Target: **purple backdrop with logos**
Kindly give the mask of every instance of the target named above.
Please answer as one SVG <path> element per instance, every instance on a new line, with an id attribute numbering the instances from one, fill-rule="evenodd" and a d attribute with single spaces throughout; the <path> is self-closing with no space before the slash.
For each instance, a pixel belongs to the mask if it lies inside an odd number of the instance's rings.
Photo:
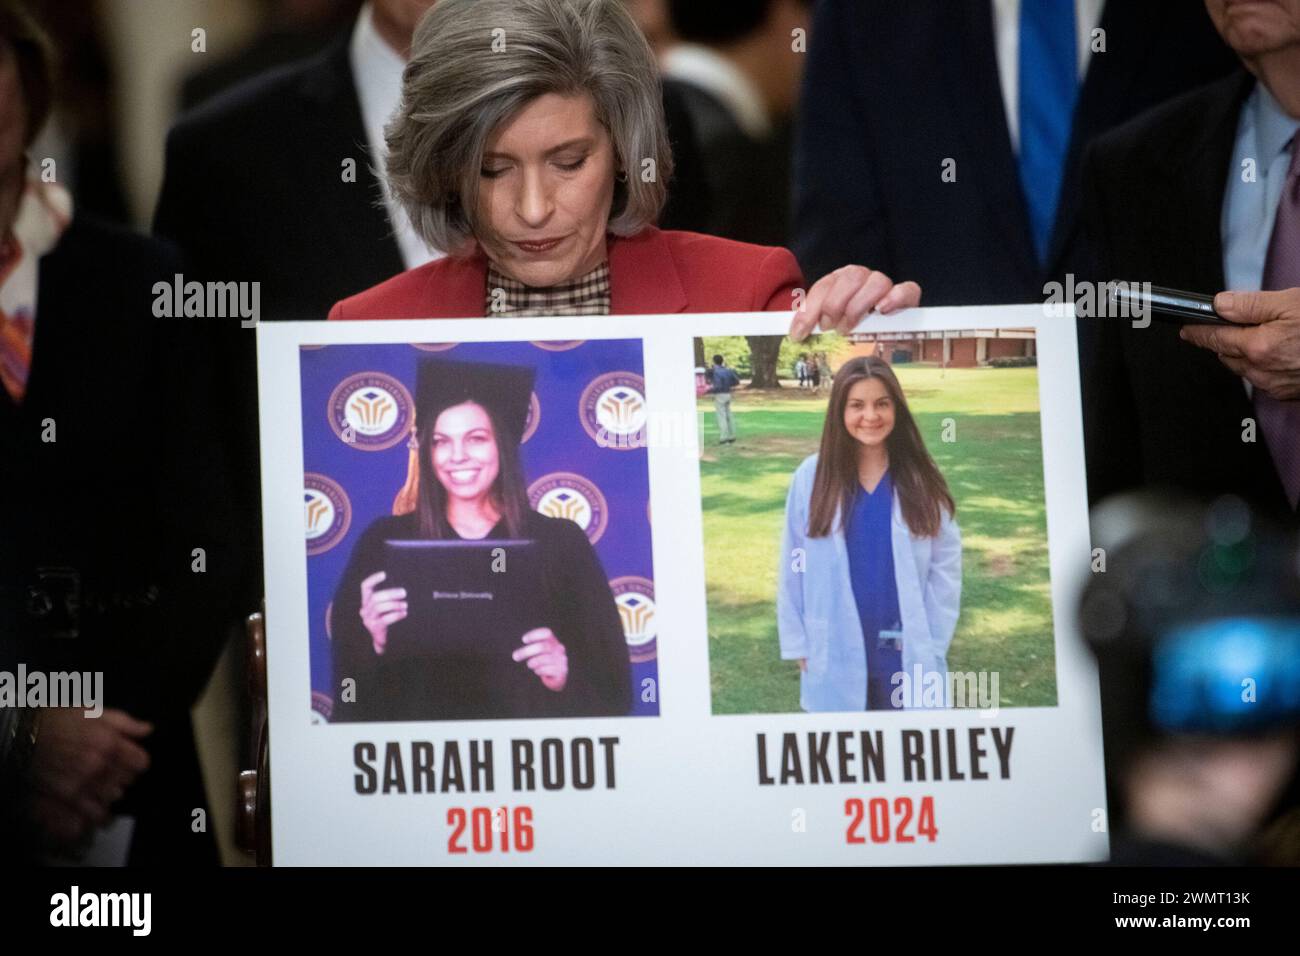
<path id="1" fill-rule="evenodd" d="M 592 341 L 304 346 L 300 352 L 303 414 L 304 505 L 311 649 L 312 708 L 319 719 L 328 719 L 332 700 L 330 642 L 327 627 L 329 605 L 357 538 L 376 517 L 393 513 L 395 500 L 406 482 L 417 365 L 421 359 L 439 353 L 455 359 L 533 366 L 537 379 L 521 452 L 531 505 L 542 513 L 569 518 L 583 527 L 597 552 L 618 605 L 627 641 L 633 688 L 632 714 L 658 715 L 659 705 L 647 452 L 644 443 L 646 412 L 642 343 L 633 339 Z"/>

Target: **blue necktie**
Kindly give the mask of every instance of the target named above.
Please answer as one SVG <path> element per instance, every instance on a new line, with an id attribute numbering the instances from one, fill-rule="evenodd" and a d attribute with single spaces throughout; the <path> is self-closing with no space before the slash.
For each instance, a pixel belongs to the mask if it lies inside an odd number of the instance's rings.
<path id="1" fill-rule="evenodd" d="M 1021 0 L 1020 12 L 1018 89 L 1020 142 L 1019 165 L 1022 186 L 1027 203 L 1034 245 L 1040 263 L 1045 265 L 1056 213 L 1078 91 L 1074 0 Z"/>

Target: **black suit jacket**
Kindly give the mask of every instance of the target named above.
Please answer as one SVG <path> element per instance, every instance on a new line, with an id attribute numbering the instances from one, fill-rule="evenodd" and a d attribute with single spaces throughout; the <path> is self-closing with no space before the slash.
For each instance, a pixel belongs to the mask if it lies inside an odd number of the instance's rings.
<path id="1" fill-rule="evenodd" d="M 345 36 L 319 55 L 246 82 L 184 116 L 168 135 L 164 181 L 155 216 L 154 232 L 174 241 L 186 256 L 186 267 L 198 278 L 261 282 L 261 307 L 263 319 L 323 320 L 333 303 L 404 270 L 384 209 L 380 187 L 371 171 L 366 136 L 348 58 L 348 45 Z M 355 162 L 355 182 L 343 181 L 346 160 Z"/>
<path id="2" fill-rule="evenodd" d="M 922 285 L 926 305 L 953 305 L 1043 301 L 1043 282 L 1067 271 L 1085 273 L 1090 262 L 1079 229 L 1079 161 L 1084 145 L 1099 133 L 1161 101 L 1234 69 L 1236 61 L 1214 32 L 1202 4 L 1179 0 L 1107 3 L 1100 25 L 1106 35 L 1106 53 L 1094 53 L 1078 102 L 1048 267 L 1041 269 L 1034 254 L 1016 159 L 1011 146 L 998 72 L 990 0 L 822 0 L 815 15 L 796 138 L 795 179 L 795 251 L 807 276 L 819 276 L 847 262 L 859 262 Z M 943 161 L 956 160 L 956 182 L 942 181 Z"/>
<path id="3" fill-rule="evenodd" d="M 788 247 L 790 243 L 789 212 L 793 131 L 789 120 L 776 120 L 769 135 L 762 138 L 752 136 L 742 128 L 729 107 L 709 91 L 685 82 L 678 82 L 683 101 L 695 130 L 708 179 L 710 203 L 707 223 L 701 231 L 726 238 L 763 245 Z"/>
<path id="4" fill-rule="evenodd" d="M 1242 382 L 1210 352 L 1181 341 L 1176 325 L 1153 320 L 1147 328 L 1137 328 L 1127 319 L 1079 319 L 1090 499 L 1144 485 L 1168 485 L 1204 495 L 1234 492 L 1268 512 L 1294 520 L 1261 432 L 1253 442 L 1243 441 L 1244 422 L 1255 414 Z M 1162 106 L 1098 139 L 1088 154 L 1084 203 L 1102 278 L 1142 282 L 1212 295 L 1224 287 L 1221 215 L 1241 107 L 1256 81 L 1244 70 Z"/>
<path id="5" fill-rule="evenodd" d="M 182 117 L 168 135 L 164 180 L 155 215 L 154 232 L 173 241 L 183 253 L 186 280 L 259 281 L 262 320 L 324 320 L 333 303 L 404 270 L 384 207 L 380 185 L 373 173 L 344 34 L 320 54 L 244 82 Z M 237 588 L 241 613 L 256 611 L 263 591 L 255 334 L 232 319 L 212 326 L 212 362 L 220 371 L 212 392 L 198 404 L 221 412 L 210 422 L 231 461 L 242 465 L 229 476 L 236 551 L 244 557 L 247 572 Z M 344 181 L 344 163 L 354 166 L 353 181 Z"/>
<path id="6" fill-rule="evenodd" d="M 208 438 L 210 413 L 197 414 L 192 392 L 208 374 L 202 326 L 193 321 L 163 322 L 152 317 L 153 285 L 174 273 L 177 258 L 163 244 L 77 216 L 55 249 L 41 259 L 32 364 L 26 397 L 20 405 L 0 388 L 0 589 L 0 670 L 25 663 L 29 670 L 103 672 L 103 702 L 156 725 L 144 744 L 153 761 L 117 809 L 138 818 L 131 854 L 134 862 L 216 862 L 213 834 L 192 832 L 190 813 L 206 804 L 188 715 L 226 641 L 235 558 L 224 534 L 224 461 Z M 205 571 L 194 571 L 196 548 L 202 548 Z"/>

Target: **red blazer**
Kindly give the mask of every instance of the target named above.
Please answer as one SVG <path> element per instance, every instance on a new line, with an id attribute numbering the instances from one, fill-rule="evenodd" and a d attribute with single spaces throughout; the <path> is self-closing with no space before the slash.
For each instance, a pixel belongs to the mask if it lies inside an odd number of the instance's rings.
<path id="1" fill-rule="evenodd" d="M 781 247 L 765 247 L 686 231 L 663 231 L 650 226 L 631 237 L 609 237 L 611 314 L 658 314 L 694 312 L 794 311 L 793 291 L 803 286 L 801 271 L 792 253 Z M 329 320 L 450 318 L 483 317 L 485 308 L 487 259 L 480 248 L 471 258 L 442 258 L 405 272 L 333 305 Z"/>

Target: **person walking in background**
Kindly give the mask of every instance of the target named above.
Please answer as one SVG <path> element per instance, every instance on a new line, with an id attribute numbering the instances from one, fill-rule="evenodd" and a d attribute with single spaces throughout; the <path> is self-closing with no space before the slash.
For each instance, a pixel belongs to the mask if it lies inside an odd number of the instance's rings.
<path id="1" fill-rule="evenodd" d="M 723 356 L 719 354 L 714 354 L 708 393 L 713 395 L 717 420 L 720 436 L 720 444 L 735 443 L 735 432 L 731 406 L 731 391 L 740 385 L 740 379 L 736 372 L 725 364 Z"/>
<path id="2" fill-rule="evenodd" d="M 823 392 L 829 393 L 831 389 L 833 375 L 825 352 L 816 354 L 815 362 L 818 370 L 818 376 L 820 384 L 819 390 Z"/>
<path id="3" fill-rule="evenodd" d="M 805 388 L 807 377 L 807 365 L 804 355 L 800 355 L 796 360 L 794 368 L 796 378 L 800 389 Z"/>
<path id="4" fill-rule="evenodd" d="M 807 364 L 807 375 L 810 388 L 815 392 L 820 389 L 821 381 L 821 372 L 815 352 Z"/>

